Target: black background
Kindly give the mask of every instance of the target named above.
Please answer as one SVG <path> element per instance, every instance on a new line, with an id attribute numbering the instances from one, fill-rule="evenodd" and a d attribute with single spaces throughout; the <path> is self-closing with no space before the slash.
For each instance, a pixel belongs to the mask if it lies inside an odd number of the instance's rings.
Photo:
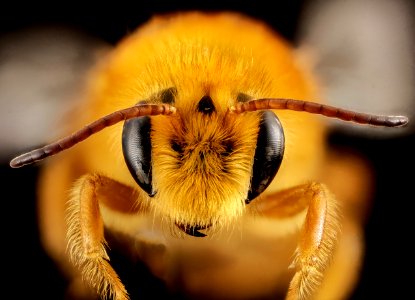
<path id="1" fill-rule="evenodd" d="M 394 138 L 370 140 L 365 138 L 334 134 L 332 140 L 336 144 L 353 146 L 370 160 L 376 171 L 376 191 L 374 197 L 374 204 L 365 229 L 365 236 L 367 243 L 364 265 L 359 283 L 350 299 L 372 299 L 379 296 L 392 295 L 394 299 L 407 297 L 412 288 L 414 265 L 410 243 L 413 239 L 414 218 L 411 206 L 413 201 L 414 143 L 414 135 Z M 114 44 L 124 35 L 151 17 L 154 13 L 193 9 L 214 10 L 236 10 L 262 19 L 267 22 L 288 39 L 293 41 L 304 2 L 297 0 L 288 4 L 271 6 L 257 1 L 246 3 L 238 2 L 234 4 L 222 1 L 188 2 L 159 2 L 141 1 L 134 5 L 120 2 L 109 4 L 100 4 L 92 7 L 58 2 L 48 5 L 37 2 L 31 5 L 21 3 L 2 8 L 0 22 L 1 34 L 37 25 L 67 25 L 103 39 Z M 39 243 L 36 219 L 35 186 L 38 170 L 38 166 L 31 166 L 20 169 L 11 169 L 5 164 L 0 167 L 2 197 L 1 234 L 2 264 L 1 273 L 5 279 L 1 280 L 2 292 L 12 292 L 16 299 L 62 299 L 65 282 L 50 260 L 43 252 Z M 159 282 L 150 280 L 144 273 L 143 278 L 145 292 L 163 296 L 163 290 Z"/>

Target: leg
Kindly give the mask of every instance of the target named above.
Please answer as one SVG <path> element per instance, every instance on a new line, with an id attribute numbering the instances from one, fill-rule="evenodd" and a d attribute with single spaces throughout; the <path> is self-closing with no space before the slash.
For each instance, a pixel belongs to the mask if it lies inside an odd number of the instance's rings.
<path id="1" fill-rule="evenodd" d="M 361 269 L 364 250 L 364 241 L 363 232 L 361 226 L 348 218 L 345 218 L 342 227 L 342 232 L 337 249 L 334 254 L 332 263 L 326 271 L 322 285 L 317 294 L 316 300 L 337 299 L 349 299 L 350 295 L 358 280 Z"/>
<path id="2" fill-rule="evenodd" d="M 68 242 L 68 248 L 71 259 L 80 269 L 83 277 L 89 284 L 103 296 L 109 296 L 115 299 L 128 299 L 127 293 L 125 288 L 118 276 L 109 263 L 109 258 L 105 249 L 104 226 L 99 207 L 99 201 L 109 202 L 108 195 L 108 191 L 112 189 L 123 195 L 129 192 L 130 197 L 134 193 L 127 187 L 106 177 L 93 174 L 89 174 L 80 178 L 73 187 L 69 201 L 67 223 L 68 221 L 68 230 L 67 234 Z"/>
<path id="3" fill-rule="evenodd" d="M 322 181 L 329 186 L 330 190 L 336 195 L 336 199 L 341 203 L 343 219 L 342 231 L 338 246 L 330 266 L 325 275 L 322 287 L 319 292 L 316 299 L 348 299 L 359 280 L 361 272 L 365 249 L 364 226 L 373 201 L 374 175 L 369 163 L 358 153 L 354 152 L 349 149 L 338 149 L 329 153 L 327 163 L 325 167 L 321 169 L 322 173 Z M 347 181 L 347 185 L 343 184 Z"/>
<path id="4" fill-rule="evenodd" d="M 289 287 L 286 299 L 306 299 L 315 294 L 319 288 L 323 280 L 323 275 L 331 260 L 338 237 L 340 229 L 340 223 L 336 201 L 325 185 L 316 183 L 312 183 L 292 188 L 262 199 L 258 206 L 263 215 L 275 218 L 292 217 L 308 207 L 307 213 L 300 233 L 298 246 L 296 252 L 296 256 L 292 265 L 296 270 Z"/>

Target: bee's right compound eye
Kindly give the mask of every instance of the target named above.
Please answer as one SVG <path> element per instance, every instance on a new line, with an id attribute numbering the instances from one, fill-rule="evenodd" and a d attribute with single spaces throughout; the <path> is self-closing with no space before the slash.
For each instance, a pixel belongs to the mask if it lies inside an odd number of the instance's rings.
<path id="1" fill-rule="evenodd" d="M 246 201 L 247 205 L 249 203 L 265 190 L 274 178 L 281 164 L 284 152 L 285 142 L 284 134 L 282 126 L 276 115 L 271 111 L 266 111 L 261 113 L 261 117 L 257 142 L 252 172 L 252 177 L 250 187 Z"/>
<path id="2" fill-rule="evenodd" d="M 140 187 L 152 197 L 157 193 L 153 190 L 152 181 L 152 172 L 151 149 L 151 139 L 150 135 L 151 131 L 151 124 L 150 117 L 145 116 L 143 117 L 139 117 L 125 121 L 122 136 L 122 146 L 124 158 L 131 174 Z"/>

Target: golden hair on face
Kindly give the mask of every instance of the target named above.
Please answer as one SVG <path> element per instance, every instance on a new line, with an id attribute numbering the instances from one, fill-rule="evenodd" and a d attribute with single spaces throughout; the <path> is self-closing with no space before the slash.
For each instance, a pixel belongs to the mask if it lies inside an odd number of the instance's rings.
<path id="1" fill-rule="evenodd" d="M 281 280 L 266 286 L 287 295 L 286 299 L 306 299 L 319 293 L 331 293 L 324 288 L 325 274 L 332 262 L 343 222 L 338 196 L 322 180 L 322 171 L 331 163 L 325 142 L 326 126 L 316 114 L 364 124 L 393 127 L 405 125 L 408 119 L 400 116 L 378 116 L 346 110 L 321 103 L 320 91 L 313 76 L 297 57 L 291 46 L 263 23 L 236 13 L 213 13 L 187 12 L 155 17 L 126 38 L 91 71 L 79 114 L 71 115 L 71 129 L 74 133 L 60 140 L 15 158 L 11 163 L 12 168 L 32 163 L 70 148 L 46 164 L 40 184 L 40 210 L 45 220 L 42 228 L 45 246 L 55 260 L 65 265 L 71 280 L 83 279 L 93 291 L 119 299 L 129 299 L 128 291 L 110 263 L 106 235 L 129 237 L 121 243 L 121 248 L 134 252 L 152 268 L 155 264 L 166 281 L 174 282 L 179 279 L 167 277 L 175 270 L 185 277 L 193 274 L 185 268 L 190 263 L 182 262 L 179 254 L 204 244 L 199 238 L 221 232 L 213 246 L 238 259 L 232 246 L 259 238 L 246 229 L 252 223 L 252 228 L 266 225 L 270 245 L 281 245 L 281 257 L 272 255 L 269 267 Z M 151 232 L 151 238 L 166 246 L 171 260 L 160 267 L 162 258 L 146 259 L 135 245 L 149 243 L 141 232 Z M 60 220 L 52 225 L 47 218 L 56 202 L 61 203 L 58 211 L 65 211 L 67 224 Z M 248 284 L 239 288 L 240 296 L 258 296 L 256 289 Z M 205 283 L 223 296 L 228 292 L 225 286 Z M 66 243 L 74 268 L 64 263 Z M 244 234 L 236 239 L 230 232 L 237 226 Z M 263 249 L 253 242 L 246 244 L 248 249 Z M 184 283 L 183 291 L 199 295 Z M 339 287 L 339 293 L 344 293 L 339 279 L 332 287 Z M 241 267 L 249 269 L 249 261 L 243 260 Z M 244 282 L 242 275 L 235 271 L 235 277 Z M 208 254 L 205 261 L 215 262 Z M 221 237 L 231 241 L 227 245 Z M 288 268 L 294 266 L 294 275 Z M 171 232 L 165 232 L 166 224 Z"/>

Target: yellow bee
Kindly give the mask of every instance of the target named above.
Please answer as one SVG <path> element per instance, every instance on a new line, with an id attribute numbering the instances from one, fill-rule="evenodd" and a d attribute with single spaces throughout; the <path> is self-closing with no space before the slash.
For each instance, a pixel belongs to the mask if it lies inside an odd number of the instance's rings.
<path id="1" fill-rule="evenodd" d="M 395 127 L 406 125 L 408 118 L 401 116 L 380 116 L 350 111 L 323 104 L 317 81 L 292 49 L 291 45 L 261 22 L 236 13 L 214 13 L 186 12 L 156 17 L 127 37 L 91 71 L 82 103 L 68 118 L 70 135 L 48 145 L 17 157 L 10 162 L 11 167 L 20 167 L 65 151 L 45 162 L 39 186 L 39 219 L 44 247 L 71 280 L 70 292 L 74 297 L 93 296 L 130 299 L 129 291 L 111 264 L 111 252 L 117 249 L 132 261 L 139 258 L 171 289 L 195 298 L 235 299 L 262 298 L 272 295 L 293 299 L 335 299 L 347 297 L 359 271 L 362 242 L 360 238 L 360 219 L 350 211 L 355 203 L 361 203 L 366 199 L 364 191 L 370 183 L 367 170 L 358 158 L 346 153 L 339 155 L 329 151 L 326 142 L 327 128 L 320 115 L 369 125 Z"/>

